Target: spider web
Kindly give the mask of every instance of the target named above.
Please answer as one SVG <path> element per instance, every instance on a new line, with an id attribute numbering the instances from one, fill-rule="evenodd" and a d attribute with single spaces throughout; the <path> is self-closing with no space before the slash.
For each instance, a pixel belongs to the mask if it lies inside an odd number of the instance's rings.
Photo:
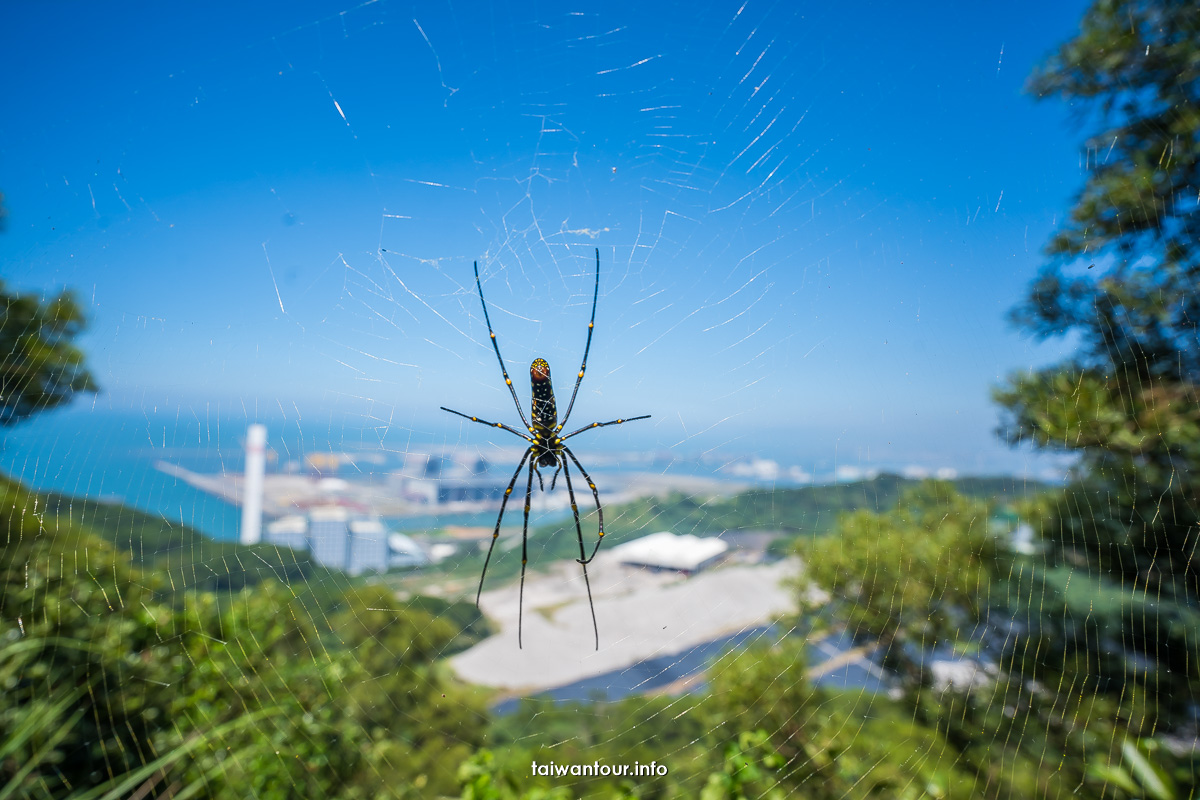
<path id="1" fill-rule="evenodd" d="M 798 610 L 827 596 L 798 582 L 802 566 L 783 543 L 827 529 L 837 509 L 773 510 L 770 490 L 861 486 L 859 507 L 884 511 L 874 479 L 1005 475 L 1060 482 L 1072 462 L 1005 446 L 987 391 L 1009 372 L 1055 361 L 1074 345 L 1034 347 L 1007 329 L 1003 319 L 1040 263 L 1039 251 L 1079 176 L 1065 135 L 1021 140 L 989 121 L 1029 102 L 1015 94 L 1032 62 L 1071 32 L 1080 8 L 1031 33 L 1016 14 L 991 28 L 904 42 L 894 30 L 922 30 L 921 20 L 753 2 L 659 9 L 623 4 L 581 9 L 420 7 L 384 0 L 349 6 L 307 6 L 107 21 L 80 19 L 53 45 L 41 30 L 51 11 L 28 11 L 16 28 L 44 44 L 42 81 L 19 92 L 31 123 L 6 125 L 7 281 L 41 293 L 74 288 L 91 321 L 80 343 L 103 391 L 7 432 L 0 463 L 8 476 L 55 498 L 45 518 L 82 520 L 137 556 L 140 538 L 122 520 L 161 522 L 171 562 L 138 562 L 165 575 L 185 563 L 202 590 L 233 599 L 248 569 L 225 544 L 238 540 L 247 425 L 267 426 L 268 526 L 334 504 L 440 554 L 438 564 L 367 571 L 354 586 L 384 587 L 399 611 L 425 614 L 456 636 L 414 680 L 430 692 L 423 710 L 385 693 L 365 703 L 418 729 L 436 708 L 471 719 L 482 740 L 458 732 L 460 762 L 483 745 L 567 764 L 589 752 L 545 699 L 577 701 L 604 758 L 632 763 L 655 751 L 695 797 L 706 783 L 694 740 L 657 739 L 667 719 L 697 720 L 729 700 L 742 660 L 712 661 L 724 651 L 784 652 L 801 639 L 815 683 L 860 691 L 865 709 L 895 681 L 838 623 L 812 634 Z M 530 406 L 524 366 L 541 356 L 550 362 L 563 412 L 586 337 L 599 249 L 599 290 L 593 346 L 568 428 L 648 413 L 651 419 L 582 434 L 570 443 L 599 488 L 608 534 L 589 570 L 600 642 L 594 640 L 564 480 L 532 488 L 528 572 L 519 588 L 524 472 L 518 473 L 475 622 L 427 599 L 472 602 L 503 489 L 525 447 L 515 436 L 440 412 L 439 406 L 522 428 L 492 351 L 471 265 L 476 262 L 496 337 L 526 416 Z M 336 639 L 347 617 L 374 626 L 379 607 L 328 601 L 350 581 L 341 570 L 286 571 L 273 562 L 254 575 L 288 586 L 306 622 Z M 616 548 L 658 531 L 724 538 L 729 556 L 692 576 L 629 566 Z M 822 706 L 736 722 L 737 731 L 780 734 L 789 720 L 822 714 Z M 766 655 L 753 679 L 785 699 L 800 683 Z M 598 525 L 588 485 L 570 465 L 588 553 Z M 457 791 L 452 764 L 411 791 Z M 92 24 L 114 33 L 115 64 L 85 34 Z M 437 489 L 482 490 L 490 499 L 421 500 Z M 251 722 L 250 738 L 278 739 L 291 730 L 274 721 Z M 77 68 L 65 102 L 48 97 L 64 66 Z M 349 794 L 357 778 L 341 773 L 326 788 Z M 350 678 L 325 688 L 330 701 L 356 687 Z M 284 694 L 303 704 L 310 688 L 284 683 Z M 374 670 L 369 653 L 349 650 L 348 662 Z M 614 723 L 607 702 L 622 699 L 627 719 Z M 949 5 L 924 21 L 942 31 Z M 1038 179 L 1012 177 L 1015 162 Z"/>

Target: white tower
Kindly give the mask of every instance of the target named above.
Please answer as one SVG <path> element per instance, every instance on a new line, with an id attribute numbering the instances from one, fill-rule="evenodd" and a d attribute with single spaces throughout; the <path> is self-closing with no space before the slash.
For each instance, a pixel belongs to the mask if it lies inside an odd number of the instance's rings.
<path id="1" fill-rule="evenodd" d="M 267 431 L 263 424 L 251 424 L 247 430 L 245 471 L 243 484 L 242 513 L 240 540 L 241 544 L 254 544 L 260 542 L 261 536 L 264 473 L 265 469 L 265 451 Z"/>

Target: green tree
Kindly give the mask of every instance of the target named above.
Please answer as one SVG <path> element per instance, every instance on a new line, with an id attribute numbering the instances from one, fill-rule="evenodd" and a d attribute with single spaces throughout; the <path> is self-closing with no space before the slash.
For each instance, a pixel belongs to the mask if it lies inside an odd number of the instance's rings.
<path id="1" fill-rule="evenodd" d="M 928 481 L 903 493 L 896 510 L 880 513 L 857 511 L 840 515 L 832 535 L 813 538 L 800 549 L 806 565 L 805 580 L 811 580 L 835 595 L 835 615 L 860 638 L 878 646 L 887 664 L 906 677 L 913 687 L 926 682 L 923 654 L 934 648 L 956 644 L 984 616 L 999 566 L 996 538 L 988 530 L 988 504 L 962 496 L 948 482 Z"/>
<path id="2" fill-rule="evenodd" d="M 711 691 L 699 710 L 706 720 L 709 774 L 703 787 L 704 797 L 802 797 L 811 800 L 865 798 L 979 797 L 973 790 L 973 777 L 959 766 L 955 752 L 937 731 L 913 718 L 912 711 L 883 695 L 856 689 L 837 691 L 813 687 L 805 657 L 807 643 L 798 636 L 771 648 L 753 648 L 729 654 L 710 669 Z M 749 733 L 741 727 L 752 720 L 757 730 Z"/>
<path id="3" fill-rule="evenodd" d="M 72 294 L 67 290 L 46 301 L 34 293 L 11 293 L 0 280 L 0 426 L 12 426 L 41 411 L 51 409 L 66 403 L 78 392 L 95 392 L 99 389 L 84 362 L 83 353 L 72 343 L 85 328 L 86 318 Z"/>
<path id="4" fill-rule="evenodd" d="M 1036 779 L 1024 789 L 1048 796 L 1078 792 L 1081 786 L 1110 797 L 1191 796 L 1196 789 L 1197 759 L 1178 744 L 1194 735 L 1195 705 L 1200 686 L 1200 464 L 1200 341 L 1198 337 L 1200 266 L 1200 12 L 1195 3 L 1172 0 L 1098 0 L 1083 18 L 1079 35 L 1059 48 L 1030 78 L 1030 92 L 1071 103 L 1080 125 L 1092 131 L 1086 142 L 1088 174 L 1067 221 L 1047 244 L 1048 262 L 1011 318 L 1038 338 L 1074 336 L 1081 345 L 1074 357 L 1042 370 L 1012 376 L 994 395 L 1009 417 L 999 433 L 1012 441 L 1079 456 L 1066 489 L 1026 508 L 1044 546 L 1044 558 L 1015 565 L 1005 593 L 1009 635 L 996 684 L 922 711 L 939 722 L 982 775 L 1025 774 Z M 1063 753 L 1061 768 L 1050 773 L 1039 765 L 1046 752 Z"/>
<path id="5" fill-rule="evenodd" d="M 89 796 L 316 797 L 441 797 L 456 789 L 455 769 L 481 741 L 482 704 L 436 668 L 433 659 L 447 648 L 457 631 L 443 621 L 403 606 L 378 586 L 350 586 L 333 613 L 309 606 L 288 585 L 266 580 L 239 591 L 172 590 L 171 575 L 139 570 L 121 550 L 102 540 L 67 514 L 47 514 L 46 498 L 0 477 L 0 796 L 81 799 Z"/>
<path id="6" fill-rule="evenodd" d="M 1080 456 L 1071 484 L 1036 517 L 1050 567 L 1074 570 L 1100 594 L 1113 588 L 1133 594 L 1106 617 L 1041 614 L 1033 620 L 1033 636 L 1055 646 L 1056 657 L 1039 661 L 1055 669 L 1082 654 L 1099 680 L 1099 691 L 1130 694 L 1140 686 L 1150 691 L 1150 703 L 1167 726 L 1186 724 L 1189 704 L 1170 700 L 1200 692 L 1200 558 L 1200 368 L 1200 212 L 1200 12 L 1195 3 L 1172 0 L 1098 0 L 1086 14 L 1078 36 L 1065 44 L 1033 74 L 1028 88 L 1040 97 L 1058 97 L 1079 110 L 1079 122 L 1093 130 L 1086 143 L 1089 173 L 1068 220 L 1047 245 L 1049 260 L 1012 319 L 1039 338 L 1076 335 L 1083 346 L 1075 357 L 1041 371 L 1013 376 L 995 395 L 1009 415 L 1002 433 L 1012 440 Z"/>

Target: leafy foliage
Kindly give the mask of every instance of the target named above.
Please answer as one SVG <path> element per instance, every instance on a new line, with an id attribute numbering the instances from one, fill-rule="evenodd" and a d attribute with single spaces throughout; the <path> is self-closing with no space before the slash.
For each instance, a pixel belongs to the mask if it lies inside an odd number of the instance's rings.
<path id="1" fill-rule="evenodd" d="M 5 702 L 0 709 L 0 785 L 9 784 L 20 797 L 75 797 L 94 789 L 120 796 L 138 792 L 211 796 L 416 796 L 455 789 L 452 765 L 465 760 L 481 742 L 477 701 L 464 689 L 449 682 L 433 660 L 456 634 L 450 622 L 408 609 L 379 587 L 352 586 L 331 609 L 312 614 L 287 585 L 269 579 L 241 591 L 171 590 L 168 579 L 137 569 L 124 553 L 59 515 L 47 515 L 45 499 L 5 480 L 0 486 L 0 622 L 0 675 L 5 681 Z"/>
<path id="2" fill-rule="evenodd" d="M 1071 329 L 1080 329 L 1096 365 L 1124 366 L 1144 379 L 1159 375 L 1195 381 L 1200 365 L 1196 327 L 1200 302 L 1195 290 L 1200 274 L 1200 218 L 1195 215 L 1200 178 L 1200 32 L 1194 3 L 1183 0 L 1098 0 L 1084 18 L 1079 36 L 1066 43 L 1032 75 L 1028 89 L 1041 97 L 1057 97 L 1091 113 L 1099 128 L 1087 141 L 1089 176 L 1065 226 L 1054 236 L 1046 250 L 1057 259 L 1044 272 L 1014 317 L 1040 336 L 1060 335 Z M 1116 258 L 1111 269 L 1071 276 L 1062 267 L 1079 256 L 1094 260 L 1107 250 Z"/>
<path id="3" fill-rule="evenodd" d="M 833 617 L 861 640 L 878 644 L 900 693 L 894 706 L 912 709 L 899 715 L 910 727 L 904 736 L 927 742 L 919 752 L 940 753 L 945 759 L 930 786 L 957 787 L 946 796 L 991 797 L 1059 797 L 1085 792 L 1099 796 L 1140 797 L 1161 790 L 1183 798 L 1196 790 L 1198 755 L 1181 740 L 1162 738 L 1160 700 L 1175 668 L 1188 669 L 1195 656 L 1184 650 L 1167 660 L 1168 643 L 1195 635 L 1195 620 L 1182 608 L 1176 626 L 1168 625 L 1162 605 L 1136 586 L 1112 583 L 1099 574 L 1011 554 L 982 524 L 990 515 L 988 506 L 960 495 L 944 484 L 931 482 L 906 494 L 896 509 L 879 515 L 863 511 L 842 515 L 834 533 L 803 545 L 807 576 L 833 595 Z M 846 741 L 811 744 L 806 764 L 837 752 L 839 769 L 866 757 L 875 742 L 888 742 L 885 751 L 898 746 L 899 727 Z M 1163 658 L 1154 662 L 1132 652 L 1137 641 L 1157 644 Z M 900 793 L 917 778 L 903 770 L 886 796 Z M 1054 494 L 1025 507 L 1028 514 L 1054 505 Z M 799 698 L 782 706 L 795 712 L 806 704 Z M 788 722 L 781 718 L 771 731 L 788 731 Z M 877 707 L 892 708 L 892 702 L 876 699 Z M 762 702 L 751 697 L 741 701 L 753 707 Z"/>
<path id="4" fill-rule="evenodd" d="M 514 789 L 547 791 L 564 787 L 577 796 L 683 797 L 696 795 L 711 770 L 720 768 L 720 761 L 711 760 L 713 738 L 708 736 L 709 718 L 701 716 L 702 704 L 694 697 L 632 697 L 616 702 L 558 704 L 544 700 L 524 700 L 515 713 L 494 719 L 488 737 L 494 773 L 503 776 Z M 620 776 L 608 777 L 530 776 L 530 765 L 534 763 L 564 765 L 601 764 L 629 766 L 636 764 L 669 763 L 670 768 L 666 775 Z"/>
<path id="5" fill-rule="evenodd" d="M 1062 687 L 1048 682 L 1032 690 L 1017 663 L 995 683 L 949 694 L 913 680 L 920 690 L 901 698 L 817 689 L 809 682 L 801 639 L 730 655 L 712 667 L 706 696 L 635 698 L 616 703 L 566 705 L 532 701 L 490 725 L 471 694 L 448 679 L 437 661 L 459 624 L 446 609 L 399 603 L 381 585 L 351 585 L 339 601 L 313 613 L 286 584 L 264 579 L 235 592 L 172 587 L 79 525 L 80 507 L 6 484 L 0 615 L 7 633 L 0 650 L 0 676 L 12 701 L 0 709 L 0 784 L 11 782 L 20 797 L 73 797 L 85 792 L 231 796 L 460 796 L 480 798 L 639 797 L 983 797 L 1051 795 L 1065 786 L 1128 786 L 1186 796 L 1188 764 L 1163 748 L 1148 729 L 1137 696 L 1122 705 L 1088 692 L 1057 703 Z M 983 614 L 996 590 L 973 597 L 970 589 L 997 579 L 998 554 L 974 521 L 986 517 L 988 507 L 934 481 L 908 490 L 890 513 L 845 513 L 832 536 L 806 538 L 831 564 L 856 554 L 836 538 L 867 535 L 876 551 L 876 587 L 855 604 L 879 615 L 860 622 L 888 636 L 886 589 L 904 581 L 884 563 L 892 545 L 917 588 L 892 635 L 923 643 L 933 634 L 951 635 L 953 621 Z M 573 778 L 529 775 L 533 763 L 669 763 L 669 774 L 646 777 Z M 110 518 L 130 524 L 135 513 L 109 507 Z M 1047 751 L 1064 753 L 1063 763 L 1045 758 Z M 933 608 L 932 624 L 916 611 Z"/>
<path id="6" fill-rule="evenodd" d="M 960 496 L 948 483 L 931 481 L 904 493 L 895 511 L 879 514 L 861 510 L 841 516 L 834 535 L 810 540 L 800 550 L 807 566 L 805 576 L 837 596 L 837 615 L 855 635 L 878 641 L 890 664 L 907 671 L 919 671 L 923 652 L 954 642 L 973 629 L 990 603 L 990 592 L 1000 565 L 997 542 L 987 523 L 991 512 L 986 504 Z"/>
<path id="7" fill-rule="evenodd" d="M 1046 571 L 1029 570 L 1027 589 L 1053 599 L 1020 632 L 1041 647 L 1041 671 L 1060 671 L 1061 680 L 1086 682 L 1095 692 L 1145 699 L 1149 727 L 1184 733 L 1195 730 L 1200 681 L 1200 562 L 1195 557 L 1200 538 L 1200 345 L 1196 326 L 1200 305 L 1200 216 L 1196 215 L 1200 181 L 1200 24 L 1194 3 L 1165 0 L 1099 0 L 1085 16 L 1079 36 L 1062 46 L 1031 79 L 1030 89 L 1042 96 L 1057 96 L 1088 111 L 1081 120 L 1101 126 L 1088 142 L 1090 173 L 1067 223 L 1047 245 L 1051 259 L 1013 318 L 1040 338 L 1075 333 L 1084 345 L 1078 357 L 1038 372 L 1013 376 L 995 395 L 1010 417 L 1003 433 L 1015 441 L 1080 455 L 1074 479 L 1058 497 L 1038 505 L 1031 514 L 1045 549 Z M 1105 612 L 1073 610 L 1053 581 L 1064 569 L 1099 595 L 1125 594 L 1123 601 Z M 1081 257 L 1093 262 L 1087 270 L 1074 263 Z"/>
<path id="8" fill-rule="evenodd" d="M 1080 36 L 1064 45 L 1030 80 L 1033 92 L 1091 105 L 1106 126 L 1089 141 L 1089 149 L 1106 148 L 1104 159 L 1094 164 L 1067 226 L 1052 239 L 1047 251 L 1054 256 L 1014 318 L 1040 337 L 1078 332 L 1086 348 L 1082 358 L 1029 375 L 1016 375 L 995 396 L 1010 413 L 1009 435 L 1015 440 L 1081 454 L 1079 477 L 1064 495 L 1055 513 L 1046 517 L 1041 529 L 1059 557 L 1117 581 L 1140 584 L 1158 596 L 1194 607 L 1200 600 L 1200 566 L 1193 557 L 1200 534 L 1200 343 L 1196 327 L 1200 303 L 1200 219 L 1196 213 L 1200 182 L 1200 28 L 1193 3 L 1102 0 L 1085 17 Z M 1084 255 L 1094 259 L 1106 251 L 1115 258 L 1111 268 L 1068 276 L 1070 259 Z"/>
<path id="9" fill-rule="evenodd" d="M 708 782 L 701 794 L 701 800 L 745 800 L 750 797 L 761 797 L 767 800 L 781 800 L 786 796 L 780 788 L 775 787 L 761 793 L 755 790 L 756 784 L 768 779 L 771 774 L 785 765 L 784 759 L 770 746 L 768 734 L 762 728 L 751 732 L 744 732 L 733 742 L 726 747 L 724 768 L 721 772 L 710 775 Z"/>
<path id="10" fill-rule="evenodd" d="M 308 553 L 270 544 L 249 545 L 212 539 L 185 525 L 126 506 L 51 493 L 42 495 L 42 517 L 55 525 L 60 546 L 66 549 L 72 535 L 95 536 L 113 544 L 128 557 L 132 565 L 155 575 L 162 590 L 174 597 L 185 597 L 190 589 L 213 593 L 219 603 L 226 603 L 237 592 L 266 583 L 278 583 L 289 587 L 293 603 L 301 605 L 308 616 L 318 617 L 343 611 L 347 599 L 366 582 L 321 564 Z M 488 624 L 473 602 L 453 602 L 418 595 L 409 599 L 405 607 L 450 622 L 456 634 L 442 655 L 448 655 L 466 648 L 490 634 Z"/>
<path id="11" fill-rule="evenodd" d="M 85 366 L 83 353 L 72 342 L 84 329 L 86 322 L 83 312 L 67 290 L 44 302 L 36 293 L 10 293 L 0 280 L 0 426 L 12 426 L 41 411 L 55 408 L 68 402 L 76 393 L 99 391 L 95 381 Z"/>

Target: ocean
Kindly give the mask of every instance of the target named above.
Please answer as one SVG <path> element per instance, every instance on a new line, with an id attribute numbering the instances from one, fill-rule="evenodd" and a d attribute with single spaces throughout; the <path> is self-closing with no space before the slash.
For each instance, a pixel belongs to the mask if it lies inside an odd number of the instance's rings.
<path id="1" fill-rule="evenodd" d="M 353 415 L 259 416 L 253 418 L 230 411 L 185 408 L 119 410 L 78 407 L 44 413 L 0 434 L 0 470 L 33 489 L 58 492 L 103 501 L 121 503 L 190 526 L 218 540 L 236 540 L 240 523 L 240 509 L 155 468 L 162 460 L 197 473 L 241 472 L 244 467 L 244 439 L 250 422 L 266 424 L 268 431 L 268 472 L 289 465 L 300 471 L 306 454 L 354 452 L 379 454 L 403 452 L 407 447 L 444 445 L 432 439 L 418 443 L 410 431 L 379 426 L 378 421 Z"/>
<path id="2" fill-rule="evenodd" d="M 354 414 L 249 416 L 227 410 L 213 411 L 185 407 L 139 410 L 77 407 L 45 413 L 1 433 L 0 470 L 34 490 L 51 491 L 131 506 L 174 522 L 182 522 L 217 540 L 237 540 L 241 509 L 156 468 L 162 460 L 197 473 L 241 472 L 244 466 L 244 440 L 248 423 L 259 422 L 268 426 L 268 471 L 304 470 L 304 456 L 314 453 L 361 455 L 347 477 L 369 478 L 397 468 L 408 450 L 477 447 L 495 461 L 493 468 L 508 475 L 509 452 L 491 450 L 487 438 L 438 438 Z M 627 461 L 634 456 L 595 451 L 580 455 L 595 477 L 624 466 L 636 469 L 713 476 L 715 466 L 672 461 L 659 462 L 648 456 L 635 465 Z M 445 525 L 493 525 L 495 511 L 474 514 L 430 515 L 385 520 L 393 529 L 412 532 Z M 562 517 L 563 511 L 540 516 L 539 524 Z"/>
<path id="3" fill-rule="evenodd" d="M 247 425 L 218 417 L 207 418 L 171 413 L 71 409 L 45 413 L 3 433 L 0 470 L 31 488 L 123 504 L 188 525 L 217 539 L 236 540 L 240 518 L 239 509 L 154 468 L 161 459 L 201 473 L 241 469 L 244 460 L 241 443 Z"/>
<path id="4" fill-rule="evenodd" d="M 305 471 L 304 458 L 314 453 L 355 455 L 354 464 L 343 465 L 338 477 L 371 480 L 399 467 L 408 451 L 478 450 L 505 481 L 520 454 L 520 441 L 490 440 L 487 431 L 462 431 L 460 426 L 448 426 L 438 431 L 416 431 L 355 411 L 303 413 L 298 410 L 252 415 L 238 405 L 151 407 L 133 410 L 80 405 L 44 413 L 0 434 L 0 470 L 32 488 L 128 505 L 190 526 L 218 540 L 236 540 L 240 525 L 240 509 L 154 467 L 161 460 L 201 474 L 243 471 L 244 441 L 248 424 L 259 421 L 268 428 L 268 471 Z M 605 474 L 630 471 L 731 480 L 765 488 L 856 479 L 864 473 L 860 468 L 843 475 L 828 458 L 801 460 L 782 439 L 771 448 L 750 449 L 753 455 L 722 455 L 715 447 L 690 458 L 674 448 L 615 451 L 582 447 L 578 455 L 602 487 Z M 495 511 L 466 514 L 412 516 L 385 520 L 393 530 L 412 532 L 447 525 L 491 526 Z M 539 524 L 557 520 L 564 511 L 538 519 Z M 797 463 L 805 464 L 806 475 L 796 478 Z M 624 447 L 637 446 L 626 438 Z"/>

